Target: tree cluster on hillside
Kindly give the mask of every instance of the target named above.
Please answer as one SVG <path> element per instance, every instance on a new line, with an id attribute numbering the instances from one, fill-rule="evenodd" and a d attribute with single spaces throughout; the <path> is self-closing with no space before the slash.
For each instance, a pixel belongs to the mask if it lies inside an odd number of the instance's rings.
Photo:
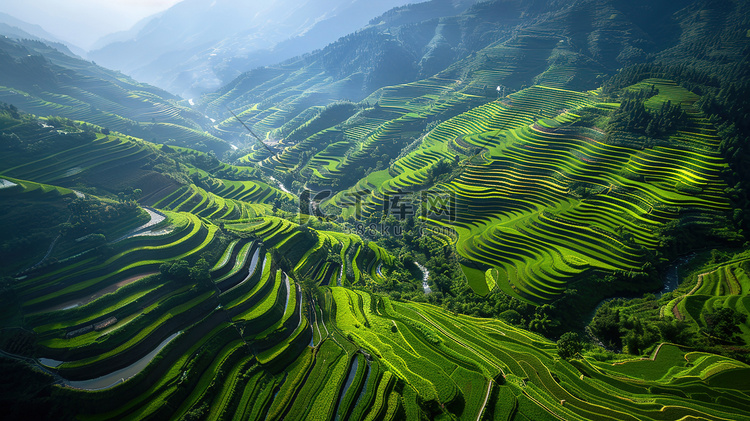
<path id="1" fill-rule="evenodd" d="M 211 281 L 210 270 L 211 266 L 205 257 L 201 257 L 192 264 L 189 261 L 182 259 L 174 261 L 165 262 L 160 265 L 159 270 L 161 275 L 165 280 L 174 281 L 181 284 L 195 283 L 195 287 L 202 289 L 212 285 Z"/>
<path id="2" fill-rule="evenodd" d="M 583 345 L 580 339 L 578 334 L 574 332 L 565 332 L 560 338 L 557 342 L 558 352 L 561 358 L 566 359 L 570 359 L 574 357 L 578 354 L 583 350 Z"/>
<path id="3" fill-rule="evenodd" d="M 608 127 L 608 131 L 618 130 L 633 133 L 644 134 L 651 137 L 659 137 L 670 133 L 676 130 L 680 124 L 686 122 L 686 115 L 679 104 L 674 105 L 669 101 L 664 102 L 659 111 L 654 113 L 649 111 L 644 105 L 645 97 L 637 98 L 627 99 L 622 103 L 617 111 L 613 114 Z"/>
<path id="4" fill-rule="evenodd" d="M 692 64 L 684 63 L 676 65 L 654 64 L 641 64 L 625 68 L 603 85 L 603 94 L 610 95 L 623 88 L 634 84 L 648 78 L 664 78 L 674 80 L 682 86 L 702 97 L 695 105 L 701 109 L 715 126 L 721 138 L 720 151 L 729 164 L 729 169 L 721 174 L 729 187 L 726 192 L 733 205 L 733 220 L 744 236 L 750 233 L 750 197 L 747 193 L 750 186 L 750 166 L 746 165 L 750 157 L 748 141 L 750 137 L 750 75 L 750 54 L 743 54 L 744 58 L 740 61 L 729 64 L 708 65 L 703 62 Z"/>
<path id="5" fill-rule="evenodd" d="M 724 307 L 713 311 L 709 311 L 704 314 L 704 318 L 706 322 L 706 326 L 705 330 L 711 340 L 716 340 L 729 343 L 743 342 L 736 335 L 741 333 L 740 325 L 744 323 L 747 319 L 747 315 L 738 312 L 732 308 Z"/>
<path id="6" fill-rule="evenodd" d="M 136 202 L 132 201 L 112 202 L 106 202 L 86 197 L 73 199 L 67 206 L 71 214 L 69 221 L 63 224 L 63 233 L 68 236 L 73 237 L 78 237 L 89 234 L 92 234 L 105 229 L 108 225 L 122 218 L 127 218 L 134 217 L 139 214 L 140 210 Z"/>
<path id="7" fill-rule="evenodd" d="M 0 103 L 0 151 L 17 152 L 28 154 L 43 152 L 48 153 L 73 147 L 96 138 L 97 129 L 91 124 L 75 122 L 66 118 L 55 117 L 39 118 L 33 115 L 20 112 L 15 106 Z"/>
<path id="8" fill-rule="evenodd" d="M 660 343 L 665 342 L 688 346 L 701 350 L 724 354 L 729 353 L 736 358 L 730 345 L 747 345 L 737 336 L 741 331 L 739 325 L 745 322 L 747 316 L 729 308 L 721 308 L 716 310 L 702 309 L 701 318 L 707 322 L 703 326 L 672 318 L 661 317 L 660 308 L 666 301 L 657 299 L 653 294 L 648 294 L 644 297 L 630 300 L 619 298 L 604 303 L 597 311 L 589 326 L 591 333 L 608 349 L 638 355 L 644 354 Z M 666 299 L 671 299 L 671 295 Z"/>

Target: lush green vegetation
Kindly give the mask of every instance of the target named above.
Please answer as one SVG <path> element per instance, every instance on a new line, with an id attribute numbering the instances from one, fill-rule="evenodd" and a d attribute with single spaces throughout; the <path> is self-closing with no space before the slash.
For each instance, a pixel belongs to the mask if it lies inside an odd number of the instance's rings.
<path id="1" fill-rule="evenodd" d="M 515 419 L 745 419 L 749 417 L 750 271 L 747 189 L 747 9 L 735 3 L 729 15 L 713 2 L 683 8 L 657 1 L 648 20 L 640 4 L 600 4 L 594 15 L 582 1 L 540 12 L 535 2 L 479 2 L 458 15 L 436 1 L 393 10 L 368 27 L 308 56 L 247 73 L 197 106 L 217 120 L 214 124 L 165 93 L 32 42 L 0 40 L 0 100 L 15 104 L 0 106 L 0 369 L 9 418 L 226 420 L 231 419 Z M 245 147 L 222 155 L 227 145 L 215 135 Z M 653 20 L 671 15 L 671 27 Z M 268 142 L 260 145 L 245 125 Z"/>
<path id="2" fill-rule="evenodd" d="M 212 150 L 221 155 L 230 148 L 226 142 L 206 132 L 203 128 L 208 122 L 201 114 L 179 104 L 178 98 L 158 88 L 137 82 L 121 73 L 102 68 L 92 63 L 57 50 L 39 41 L 23 40 L 17 41 L 4 37 L 0 42 L 0 78 L 0 101 L 11 104 L 27 112 L 47 116 L 57 116 L 83 121 L 161 143 L 178 143 L 206 151 Z"/>
<path id="3" fill-rule="evenodd" d="M 636 299 L 617 299 L 608 302 L 598 309 L 589 327 L 596 338 L 612 349 L 624 349 L 633 354 L 647 353 L 663 341 L 691 346 L 695 349 L 731 356 L 742 361 L 747 361 L 748 327 L 746 297 L 748 261 L 747 252 L 731 254 L 715 250 L 694 256 L 689 264 L 680 267 L 683 280 L 678 289 L 658 297 L 652 294 Z"/>

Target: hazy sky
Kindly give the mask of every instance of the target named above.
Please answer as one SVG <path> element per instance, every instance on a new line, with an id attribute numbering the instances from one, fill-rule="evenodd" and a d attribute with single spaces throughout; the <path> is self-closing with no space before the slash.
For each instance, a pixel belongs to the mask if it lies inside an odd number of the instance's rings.
<path id="1" fill-rule="evenodd" d="M 110 33 L 129 29 L 137 22 L 143 18 L 166 9 L 183 0 L 0 0 L 0 11 L 32 24 L 38 24 L 48 32 L 63 40 L 70 42 L 82 48 L 87 49 L 99 38 Z"/>

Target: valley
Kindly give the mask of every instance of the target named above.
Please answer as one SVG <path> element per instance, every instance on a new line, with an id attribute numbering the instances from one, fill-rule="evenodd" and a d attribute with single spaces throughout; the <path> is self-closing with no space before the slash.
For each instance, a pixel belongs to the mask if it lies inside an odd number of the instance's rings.
<path id="1" fill-rule="evenodd" d="M 247 419 L 384 420 L 413 419 L 598 420 L 747 419 L 750 413 L 750 321 L 746 144 L 747 138 L 748 7 L 746 2 L 691 1 L 687 4 L 605 1 L 548 2 L 434 0 L 391 9 L 359 30 L 297 57 L 245 71 L 221 88 L 187 100 L 39 41 L 0 37 L 0 372 L 8 419 Z"/>

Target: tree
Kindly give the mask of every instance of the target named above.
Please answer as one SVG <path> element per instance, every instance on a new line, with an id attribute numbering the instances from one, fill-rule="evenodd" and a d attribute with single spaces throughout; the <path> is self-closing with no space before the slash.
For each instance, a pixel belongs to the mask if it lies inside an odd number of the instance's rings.
<path id="1" fill-rule="evenodd" d="M 209 273 L 210 269 L 210 265 L 204 258 L 200 258 L 189 270 L 189 278 L 196 282 L 201 282 L 210 281 L 211 278 Z"/>
<path id="2" fill-rule="evenodd" d="M 590 325 L 591 330 L 596 337 L 611 347 L 619 349 L 622 345 L 621 338 L 622 334 L 621 329 L 621 319 L 619 309 L 612 307 L 618 303 L 607 303 L 598 309 L 595 316 Z"/>
<path id="3" fill-rule="evenodd" d="M 170 280 L 174 280 L 183 281 L 188 279 L 191 274 L 191 270 L 187 261 L 183 260 L 177 260 L 179 261 L 166 262 L 161 265 L 160 266 L 161 275 Z"/>
<path id="4" fill-rule="evenodd" d="M 558 355 L 562 358 L 567 360 L 574 357 L 574 356 L 582 351 L 583 345 L 580 339 L 578 334 L 574 332 L 565 332 L 560 338 L 557 342 L 558 351 Z"/>
<path id="5" fill-rule="evenodd" d="M 318 284 L 311 278 L 308 276 L 304 276 L 299 282 L 302 290 L 312 298 L 316 298 L 319 300 L 323 300 L 323 293 L 320 288 Z"/>
<path id="6" fill-rule="evenodd" d="M 705 314 L 705 318 L 707 327 L 707 333 L 713 337 L 726 342 L 735 342 L 735 334 L 741 333 L 740 325 L 746 321 L 747 316 L 738 312 L 732 308 L 724 307 L 713 312 Z"/>

